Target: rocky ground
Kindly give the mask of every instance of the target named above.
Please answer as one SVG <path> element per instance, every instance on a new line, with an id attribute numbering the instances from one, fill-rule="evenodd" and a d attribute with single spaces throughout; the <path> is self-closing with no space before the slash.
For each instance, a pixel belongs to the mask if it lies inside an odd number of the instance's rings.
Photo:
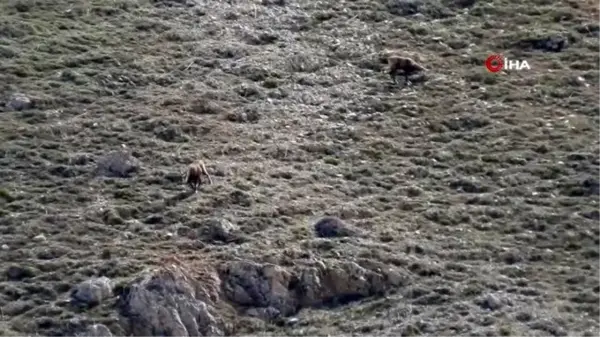
<path id="1" fill-rule="evenodd" d="M 214 1 L 170 0 L 8 0 L 0 2 L 0 335 L 12 335 L 310 335 L 365 334 L 378 335 L 599 335 L 599 314 L 598 1 L 565 0 L 447 0 L 351 0 L 327 1 L 292 0 Z M 428 67 L 410 86 L 392 85 L 379 55 L 389 48 L 399 48 Z M 182 170 L 195 159 L 204 159 L 214 182 L 193 195 L 182 183 Z M 493 52 L 528 61 L 531 70 L 488 73 L 483 62 Z"/>

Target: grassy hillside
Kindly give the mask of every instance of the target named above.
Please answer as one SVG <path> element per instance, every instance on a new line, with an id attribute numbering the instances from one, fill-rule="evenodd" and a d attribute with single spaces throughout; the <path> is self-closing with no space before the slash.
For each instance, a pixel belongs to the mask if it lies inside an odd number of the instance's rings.
<path id="1" fill-rule="evenodd" d="M 412 283 L 387 294 L 332 308 L 301 310 L 298 325 L 280 327 L 271 323 L 236 328 L 236 333 L 334 334 L 361 333 L 404 335 L 598 335 L 599 154 L 598 101 L 599 82 L 598 1 L 498 0 L 489 1 L 403 0 L 310 1 L 306 0 L 203 1 L 183 0 L 5 0 L 0 3 L 0 325 L 1 334 L 65 335 L 73 322 L 118 324 L 108 305 L 81 311 L 66 303 L 72 286 L 95 275 L 126 282 L 165 255 L 208 257 L 224 262 L 240 258 L 291 266 L 305 253 L 315 259 L 367 260 L 404 269 L 412 275 Z M 379 52 L 395 48 L 408 53 L 429 70 L 410 87 L 392 85 Z M 206 218 L 226 218 L 243 232 L 244 240 L 222 244 L 184 236 Z M 315 239 L 312 224 L 324 215 L 336 215 L 366 234 L 359 239 Z M 96 171 L 104 156 L 124 146 L 134 155 L 137 168 L 124 178 L 104 177 Z M 190 196 L 181 182 L 182 169 L 195 159 L 204 159 L 215 183 Z M 529 62 L 531 70 L 488 73 L 483 61 L 494 52 Z"/>

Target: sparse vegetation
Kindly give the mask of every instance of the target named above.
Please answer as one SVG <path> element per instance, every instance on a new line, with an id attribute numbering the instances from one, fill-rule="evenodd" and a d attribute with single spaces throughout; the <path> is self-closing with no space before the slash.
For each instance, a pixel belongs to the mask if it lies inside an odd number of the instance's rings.
<path id="1" fill-rule="evenodd" d="M 598 2 L 533 0 L 358 0 L 336 1 L 284 0 L 240 1 L 136 0 L 4 0 L 0 6 L 0 335 L 51 335 L 151 333 L 175 334 L 190 329 L 189 317 L 208 323 L 189 334 L 327 335 L 342 334 L 411 335 L 599 335 L 599 77 Z M 428 69 L 426 79 L 408 88 L 392 85 L 379 52 L 385 49 L 400 49 Z M 180 168 L 197 159 L 209 161 L 214 184 L 201 186 L 198 194 L 190 196 L 182 182 Z M 492 52 L 527 60 L 532 69 L 527 74 L 507 71 L 493 75 L 484 69 L 484 61 Z M 165 309 L 176 325 L 178 309 L 186 326 L 176 330 L 136 320 L 137 315 L 163 315 L 157 303 L 180 303 L 176 310 Z M 334 228 L 313 227 L 322 218 L 337 219 Z M 179 267 L 160 259 L 176 255 Z M 162 278 L 175 281 L 160 289 Z M 132 301 L 134 295 L 148 302 Z"/>

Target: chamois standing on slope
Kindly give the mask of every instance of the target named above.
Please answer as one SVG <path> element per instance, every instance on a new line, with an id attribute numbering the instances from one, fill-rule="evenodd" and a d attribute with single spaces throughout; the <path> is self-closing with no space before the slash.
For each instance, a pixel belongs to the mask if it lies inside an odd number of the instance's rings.
<path id="1" fill-rule="evenodd" d="M 405 78 L 405 85 L 409 84 L 409 76 L 416 73 L 428 70 L 422 66 L 422 65 L 415 61 L 411 58 L 403 56 L 398 52 L 390 52 L 387 57 L 387 62 L 389 67 L 388 72 L 394 84 L 397 84 L 396 77 L 400 72 Z"/>
<path id="2" fill-rule="evenodd" d="M 204 175 L 207 177 L 209 184 L 212 184 L 212 180 L 211 177 L 206 169 L 205 165 L 203 161 L 198 161 L 189 165 L 184 179 L 184 182 L 194 190 L 194 193 L 197 193 L 199 187 L 202 183 L 202 176 Z"/>

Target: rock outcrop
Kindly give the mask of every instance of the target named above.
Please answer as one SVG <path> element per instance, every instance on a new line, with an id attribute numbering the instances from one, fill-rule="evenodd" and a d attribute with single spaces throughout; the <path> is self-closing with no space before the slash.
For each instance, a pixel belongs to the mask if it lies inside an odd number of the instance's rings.
<path id="1" fill-rule="evenodd" d="M 167 264 L 153 271 L 148 271 L 123 289 L 117 305 L 119 313 L 123 319 L 125 331 L 128 335 L 149 336 L 224 336 L 223 328 L 216 318 L 217 313 L 214 305 L 219 301 L 218 290 L 221 281 L 211 267 L 201 266 L 202 270 L 187 270 L 178 260 L 173 263 Z"/>
<path id="2" fill-rule="evenodd" d="M 269 264 L 260 264 L 248 261 L 240 261 L 229 264 L 222 272 L 223 286 L 223 294 L 225 298 L 237 305 L 247 309 L 252 308 L 251 312 L 260 316 L 264 319 L 273 319 L 295 314 L 299 310 L 304 307 L 335 306 L 370 296 L 379 295 L 392 288 L 402 285 L 407 279 L 398 271 L 390 269 L 385 271 L 381 270 L 376 271 L 367 269 L 354 262 L 336 261 L 317 261 L 314 266 L 300 267 L 290 271 L 280 266 Z"/>
<path id="3" fill-rule="evenodd" d="M 233 261 L 217 267 L 216 263 L 194 261 L 185 263 L 173 258 L 167 258 L 157 269 L 144 271 L 139 277 L 117 290 L 116 309 L 120 318 L 120 325 L 126 335 L 161 336 L 221 336 L 235 333 L 236 315 L 249 316 L 273 322 L 293 315 L 303 308 L 342 305 L 351 301 L 383 294 L 388 290 L 406 284 L 409 277 L 400 270 L 390 269 L 383 270 L 380 266 L 359 261 L 317 260 L 310 264 L 285 267 L 267 263 L 259 263 L 247 260 Z M 86 333 L 90 335 L 106 332 L 102 329 L 90 327 Z"/>

